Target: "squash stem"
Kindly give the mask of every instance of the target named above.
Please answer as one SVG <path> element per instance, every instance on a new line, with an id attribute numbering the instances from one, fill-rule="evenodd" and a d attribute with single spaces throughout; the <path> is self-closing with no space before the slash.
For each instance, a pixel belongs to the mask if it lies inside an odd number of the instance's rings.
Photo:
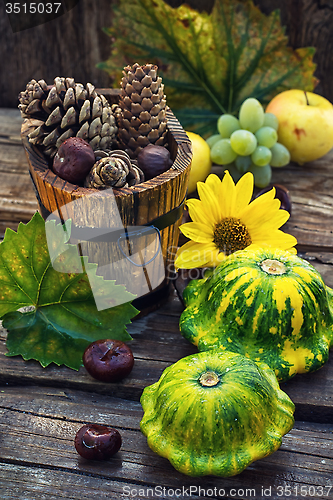
<path id="1" fill-rule="evenodd" d="M 269 274 L 277 275 L 281 275 L 286 273 L 287 269 L 285 265 L 280 261 L 276 260 L 266 259 L 260 263 L 261 268 L 266 272 Z"/>
<path id="2" fill-rule="evenodd" d="M 202 373 L 199 379 L 199 383 L 204 387 L 211 387 L 215 386 L 220 382 L 220 378 L 219 377 L 216 373 L 211 371 L 207 371 L 207 372 Z"/>

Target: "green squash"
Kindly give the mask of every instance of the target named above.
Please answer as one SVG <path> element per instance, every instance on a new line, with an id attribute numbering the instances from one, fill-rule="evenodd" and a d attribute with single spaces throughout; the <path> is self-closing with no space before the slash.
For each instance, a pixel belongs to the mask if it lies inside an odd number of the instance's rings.
<path id="1" fill-rule="evenodd" d="M 321 367 L 328 359 L 330 346 L 333 338 L 333 300 L 332 290 L 326 287 L 320 275 L 311 264 L 297 256 L 281 250 L 263 249 L 258 248 L 254 250 L 242 250 L 231 255 L 204 279 L 191 281 L 184 292 L 185 309 L 180 318 L 180 330 L 183 336 L 198 347 L 199 351 L 216 348 L 240 353 L 256 361 L 266 362 L 274 371 L 279 381 L 286 381 L 296 374 L 313 371 Z"/>
<path id="2" fill-rule="evenodd" d="M 280 388 L 273 372 L 265 363 L 257 364 L 244 356 L 239 354 L 214 350 L 187 356 L 165 370 L 158 382 L 145 388 L 141 397 L 141 402 L 144 412 L 140 425 L 141 430 L 146 437 L 149 447 L 158 454 L 168 459 L 175 469 L 190 476 L 217 475 L 225 477 L 238 474 L 254 461 L 269 455 L 280 447 L 282 436 L 292 428 L 294 421 L 294 404 Z"/>

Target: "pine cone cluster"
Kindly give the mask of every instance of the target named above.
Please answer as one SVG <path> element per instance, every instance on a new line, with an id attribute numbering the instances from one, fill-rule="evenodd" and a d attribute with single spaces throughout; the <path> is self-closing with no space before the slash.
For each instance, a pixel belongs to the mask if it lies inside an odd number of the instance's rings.
<path id="1" fill-rule="evenodd" d="M 116 140 L 117 128 L 115 118 L 110 105 L 103 95 L 98 95 L 93 85 L 87 82 L 86 87 L 79 83 L 75 83 L 73 78 L 56 77 L 53 85 L 48 86 L 44 80 L 31 80 L 26 86 L 26 90 L 19 94 L 19 107 L 22 118 L 34 118 L 42 122 L 28 137 L 31 143 L 39 146 L 45 155 L 53 158 L 60 145 L 67 139 L 74 136 L 80 137 L 87 141 L 93 149 L 109 149 Z"/>
<path id="2" fill-rule="evenodd" d="M 54 158 L 61 144 L 69 138 L 79 137 L 88 143 L 95 152 L 96 161 L 84 182 L 84 186 L 89 188 L 104 189 L 110 187 L 120 188 L 134 185 L 145 181 L 144 167 L 139 168 L 137 158 L 139 154 L 147 146 L 168 146 L 166 141 L 167 133 L 166 100 L 162 78 L 157 75 L 158 66 L 151 64 L 140 65 L 136 63 L 132 66 L 126 66 L 123 71 L 123 77 L 120 83 L 121 93 L 118 104 L 110 105 L 105 97 L 97 92 L 93 84 L 87 83 L 85 87 L 71 78 L 56 77 L 52 85 L 48 85 L 44 80 L 32 80 L 26 85 L 26 89 L 19 94 L 19 107 L 22 117 L 38 120 L 36 128 L 28 136 L 29 142 L 35 145 L 54 162 Z M 145 179 L 149 179 L 171 167 L 168 161 L 160 162 L 157 166 L 154 159 L 154 165 L 150 165 L 152 171 Z"/>
<path id="3" fill-rule="evenodd" d="M 123 71 L 123 77 L 121 81 L 121 94 L 119 102 L 119 107 L 114 110 L 119 128 L 118 137 L 121 145 L 132 158 L 136 158 L 141 149 L 149 144 L 166 146 L 167 121 L 166 114 L 166 97 L 164 94 L 164 86 L 162 82 L 162 78 L 157 75 L 158 66 L 151 64 L 147 64 L 142 66 L 136 63 L 132 66 L 125 67 Z"/>
<path id="4" fill-rule="evenodd" d="M 144 175 L 141 169 L 137 165 L 135 161 L 131 159 L 125 151 L 121 150 L 115 150 L 111 151 L 95 151 L 95 155 L 97 160 L 87 177 L 85 181 L 85 187 L 99 189 L 105 189 L 110 187 L 121 188 L 135 185 L 144 181 Z"/>

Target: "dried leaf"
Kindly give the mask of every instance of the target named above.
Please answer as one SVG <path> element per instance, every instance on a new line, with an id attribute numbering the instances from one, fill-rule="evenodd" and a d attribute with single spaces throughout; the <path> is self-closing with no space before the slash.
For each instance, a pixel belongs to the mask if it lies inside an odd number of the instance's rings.
<path id="1" fill-rule="evenodd" d="M 312 91 L 317 81 L 313 75 L 315 68 L 313 60 L 314 48 L 293 49 L 287 46 L 287 39 L 281 26 L 278 10 L 266 17 L 250 0 L 216 0 L 211 14 L 197 11 L 184 4 L 177 8 L 172 8 L 162 0 L 120 0 L 119 6 L 115 7 L 113 26 L 105 31 L 115 40 L 110 59 L 99 66 L 109 72 L 118 87 L 123 66 L 127 64 L 153 62 L 158 64 L 164 83 L 169 105 L 185 126 L 184 116 L 194 110 L 186 121 L 186 127 L 195 124 L 213 130 L 216 125 L 216 117 L 225 112 L 236 113 L 244 99 L 251 96 L 266 102 L 279 92 L 289 88 L 300 88 Z M 182 110 L 186 102 L 186 111 Z"/>

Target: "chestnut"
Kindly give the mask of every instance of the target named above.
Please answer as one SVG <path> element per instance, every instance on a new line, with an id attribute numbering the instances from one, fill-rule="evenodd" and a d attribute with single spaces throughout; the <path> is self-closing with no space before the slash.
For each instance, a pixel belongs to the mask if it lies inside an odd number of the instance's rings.
<path id="1" fill-rule="evenodd" d="M 106 339 L 98 340 L 90 344 L 85 350 L 83 356 L 83 363 L 88 373 L 96 379 L 105 382 L 113 382 L 121 380 L 131 372 L 134 364 L 134 357 L 130 348 L 124 343 L 118 340 Z"/>
<path id="2" fill-rule="evenodd" d="M 118 452 L 122 444 L 122 439 L 118 430 L 104 425 L 94 424 L 86 424 L 80 428 L 75 437 L 74 444 L 77 451 L 83 458 L 91 460 L 107 460 L 113 456 L 114 454 Z"/>
<path id="3" fill-rule="evenodd" d="M 147 144 L 139 153 L 137 157 L 137 162 L 139 167 L 143 172 L 146 180 L 150 179 L 157 176 L 166 171 L 171 167 L 172 163 L 169 151 L 166 147 L 152 144 Z"/>
<path id="4" fill-rule="evenodd" d="M 70 137 L 61 144 L 53 160 L 53 172 L 61 178 L 69 182 L 76 184 L 82 183 L 93 166 L 95 162 L 95 155 L 92 148 L 84 139 L 77 137 Z"/>

